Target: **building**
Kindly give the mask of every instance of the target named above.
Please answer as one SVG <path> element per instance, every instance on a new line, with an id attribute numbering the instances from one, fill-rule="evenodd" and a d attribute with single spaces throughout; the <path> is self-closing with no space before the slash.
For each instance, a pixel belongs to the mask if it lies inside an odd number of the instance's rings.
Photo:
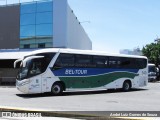
<path id="1" fill-rule="evenodd" d="M 30 2 L 24 2 L 25 0 L 4 0 L 0 2 L 0 58 L 0 85 L 7 82 L 14 83 L 15 79 L 18 69 L 13 69 L 13 62 L 17 59 L 22 57 L 30 51 L 37 49 L 46 48 L 70 48 L 75 49 L 92 50 L 92 43 L 88 36 L 75 15 L 73 11 L 69 6 L 67 0 L 28 0 Z M 4 3 L 2 2 L 7 1 Z"/>
<path id="2" fill-rule="evenodd" d="M 56 47 L 61 48 L 84 49 L 91 50 L 92 48 L 92 43 L 91 41 L 78 20 L 73 11 L 69 6 L 67 0 L 42 0 L 26 2 L 22 2 L 21 1 L 23 0 L 18 0 L 17 3 L 8 3 L 12 0 L 7 0 L 9 2 L 5 4 L 0 6 L 0 41 L 0 49 L 13 49 L 18 48 L 22 49 L 39 48 L 49 48 Z M 18 1 L 20 1 L 22 3 L 18 3 Z"/>
<path id="3" fill-rule="evenodd" d="M 9 85 L 7 84 L 14 85 L 15 83 L 15 81 L 17 73 L 19 70 L 17 67 L 16 70 L 13 66 L 15 65 L 13 64 L 15 60 L 19 59 L 28 54 L 28 52 L 31 52 L 28 50 L 20 50 L 22 51 L 18 50 L 0 50 L 0 85 Z"/>

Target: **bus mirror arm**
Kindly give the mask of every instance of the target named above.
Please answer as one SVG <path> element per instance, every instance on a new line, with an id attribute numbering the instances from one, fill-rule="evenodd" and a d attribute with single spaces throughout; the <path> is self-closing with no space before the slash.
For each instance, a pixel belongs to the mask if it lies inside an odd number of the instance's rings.
<path id="1" fill-rule="evenodd" d="M 17 66 L 17 63 L 22 61 L 22 59 L 19 59 L 15 61 L 14 64 L 14 68 L 18 67 Z"/>
<path id="2" fill-rule="evenodd" d="M 23 61 L 22 66 L 25 67 L 26 67 L 26 61 Z"/>
<path id="3" fill-rule="evenodd" d="M 25 67 L 26 67 L 27 61 L 34 59 L 43 58 L 45 57 L 43 56 L 31 56 L 26 58 L 21 62 L 23 63 L 22 66 Z"/>

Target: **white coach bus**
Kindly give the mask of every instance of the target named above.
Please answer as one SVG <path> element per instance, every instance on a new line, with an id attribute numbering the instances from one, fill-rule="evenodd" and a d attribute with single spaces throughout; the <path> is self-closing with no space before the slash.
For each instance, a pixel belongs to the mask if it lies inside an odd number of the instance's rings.
<path id="1" fill-rule="evenodd" d="M 29 54 L 22 59 L 17 60 L 14 62 L 14 66 L 20 65 L 20 70 L 17 76 L 16 85 L 17 89 L 22 92 L 27 94 L 34 93 L 39 93 L 50 92 L 56 95 L 60 94 L 64 91 L 94 90 L 111 89 L 117 89 L 121 88 L 125 91 L 129 91 L 132 88 L 136 88 L 146 86 L 148 82 L 148 70 L 147 65 L 148 61 L 146 57 L 142 56 L 119 55 L 110 54 L 99 52 L 87 50 L 60 49 L 53 48 L 51 49 L 45 49 L 34 51 Z M 18 64 L 16 63 L 21 62 Z"/>

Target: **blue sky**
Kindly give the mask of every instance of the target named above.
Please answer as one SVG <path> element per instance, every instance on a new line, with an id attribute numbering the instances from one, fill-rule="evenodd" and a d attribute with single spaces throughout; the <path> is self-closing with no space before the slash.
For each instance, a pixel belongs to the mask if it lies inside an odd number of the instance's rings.
<path id="1" fill-rule="evenodd" d="M 93 50 L 102 50 L 108 52 L 119 52 L 119 50 L 124 49 L 132 49 L 138 47 L 142 48 L 144 46 L 154 41 L 157 37 L 157 36 L 160 37 L 160 0 L 68 0 L 68 2 L 70 6 L 71 7 L 78 18 L 80 22 L 86 21 L 90 21 L 90 23 L 87 22 L 81 23 L 89 36 L 93 43 Z"/>

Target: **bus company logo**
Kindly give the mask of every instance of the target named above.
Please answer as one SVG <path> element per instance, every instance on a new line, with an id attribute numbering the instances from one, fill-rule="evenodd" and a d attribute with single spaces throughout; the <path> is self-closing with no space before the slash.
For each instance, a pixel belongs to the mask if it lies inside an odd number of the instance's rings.
<path id="1" fill-rule="evenodd" d="M 82 70 L 78 69 L 74 70 L 75 69 L 71 70 L 73 69 L 66 69 L 65 71 L 65 75 L 86 75 L 88 71 L 86 70 Z"/>
<path id="2" fill-rule="evenodd" d="M 2 112 L 2 117 L 12 117 L 12 116 L 11 112 Z"/>

